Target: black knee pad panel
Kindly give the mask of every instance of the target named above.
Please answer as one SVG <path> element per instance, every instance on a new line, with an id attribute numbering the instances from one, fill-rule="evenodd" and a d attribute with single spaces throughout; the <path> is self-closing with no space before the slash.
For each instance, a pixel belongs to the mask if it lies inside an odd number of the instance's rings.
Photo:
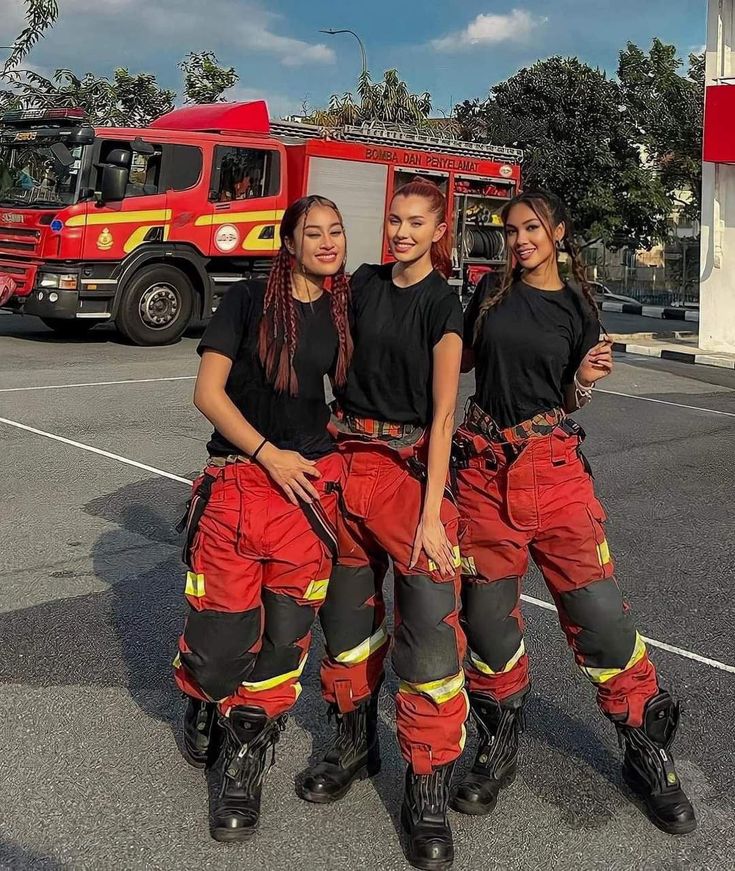
<path id="1" fill-rule="evenodd" d="M 396 604 L 400 615 L 400 622 L 396 629 L 392 657 L 393 667 L 399 678 L 410 683 L 424 683 L 445 678 L 457 674 L 460 670 L 455 629 L 444 621 L 456 608 L 454 584 L 437 582 L 424 575 L 411 575 L 403 576 L 396 574 L 395 589 Z"/>
<path id="2" fill-rule="evenodd" d="M 573 643 L 574 649 L 584 660 L 585 666 L 592 668 L 625 668 L 634 652 L 636 641 L 636 631 L 631 619 L 625 611 L 621 592 L 613 579 L 594 581 L 585 587 L 559 595 L 560 605 L 569 623 L 579 628 Z"/>
<path id="3" fill-rule="evenodd" d="M 261 619 L 260 607 L 244 612 L 225 612 L 210 610 L 197 611 L 192 609 L 187 620 L 184 632 L 184 640 L 190 652 L 179 654 L 182 662 L 204 692 L 215 701 L 233 694 L 241 682 L 248 679 L 256 658 L 251 651 L 260 637 Z"/>
<path id="4" fill-rule="evenodd" d="M 477 583 L 467 582 L 463 583 L 462 598 L 463 607 L 462 618 L 470 649 L 495 672 L 501 671 L 517 652 L 522 640 L 522 633 L 518 620 L 512 613 L 518 604 L 520 577 L 509 577 L 498 581 Z"/>
<path id="5" fill-rule="evenodd" d="M 375 624 L 375 608 L 367 602 L 375 595 L 375 575 L 371 566 L 352 567 L 336 565 L 331 574 L 326 600 L 320 611 L 320 620 L 329 654 L 334 657 L 354 648 L 374 634 L 378 628 Z"/>
<path id="6" fill-rule="evenodd" d="M 265 618 L 265 622 L 261 649 L 257 656 L 255 665 L 249 677 L 249 682 L 259 682 L 294 671 L 298 666 L 303 654 L 297 644 L 311 629 L 315 615 L 314 606 L 300 604 L 287 596 L 264 590 L 262 596 Z"/>

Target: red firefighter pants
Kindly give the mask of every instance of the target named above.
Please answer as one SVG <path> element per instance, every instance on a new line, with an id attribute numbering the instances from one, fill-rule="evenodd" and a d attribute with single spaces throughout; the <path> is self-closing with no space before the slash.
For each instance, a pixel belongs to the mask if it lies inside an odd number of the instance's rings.
<path id="1" fill-rule="evenodd" d="M 273 718 L 292 708 L 301 691 L 299 679 L 306 662 L 313 620 L 325 597 L 332 564 L 331 554 L 312 528 L 304 511 L 287 500 L 259 465 L 238 463 L 219 468 L 209 467 L 208 472 L 217 476 L 194 538 L 186 584 L 186 597 L 190 607 L 175 663 L 175 679 L 181 690 L 197 699 L 218 702 L 223 714 L 234 706 L 258 706 Z M 323 477 L 314 482 L 322 500 L 314 505 L 318 517 L 334 526 L 337 511 L 336 496 L 327 482 L 343 482 L 343 460 L 337 452 L 323 458 L 316 464 Z M 195 492 L 202 479 L 194 483 Z"/>
<path id="2" fill-rule="evenodd" d="M 393 667 L 400 681 L 396 699 L 397 731 L 402 754 L 418 773 L 427 773 L 458 758 L 463 748 L 468 707 L 462 668 L 465 644 L 458 617 L 460 586 L 459 575 L 444 579 L 422 553 L 416 566 L 409 568 L 413 543 L 422 508 L 423 485 L 409 474 L 405 463 L 392 449 L 348 442 L 344 447 L 347 477 L 344 492 L 345 516 L 338 516 L 339 557 L 330 581 L 327 599 L 320 615 L 327 649 L 321 672 L 324 697 L 346 713 L 379 689 L 389 644 L 382 588 L 390 556 L 395 574 Z M 444 499 L 441 515 L 459 567 L 457 540 L 458 517 L 455 505 Z"/>
<path id="3" fill-rule="evenodd" d="M 605 512 L 594 493 L 592 481 L 579 454 L 579 438 L 559 426 L 551 435 L 528 440 L 520 455 L 508 465 L 500 445 L 491 445 L 461 428 L 458 435 L 473 441 L 479 452 L 458 476 L 463 584 L 463 618 L 469 646 L 467 674 L 470 691 L 505 700 L 527 691 L 529 680 L 520 607 L 521 582 L 527 570 L 529 553 L 538 566 L 557 606 L 560 622 L 580 668 L 596 687 L 599 708 L 611 719 L 640 727 L 645 703 L 658 692 L 656 674 L 645 647 L 632 622 L 614 577 L 614 569 L 604 530 Z"/>

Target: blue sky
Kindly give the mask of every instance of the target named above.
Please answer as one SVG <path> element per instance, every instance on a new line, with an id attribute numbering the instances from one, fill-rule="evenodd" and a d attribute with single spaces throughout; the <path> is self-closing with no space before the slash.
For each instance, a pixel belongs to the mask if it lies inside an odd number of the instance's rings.
<path id="1" fill-rule="evenodd" d="M 706 0 L 530 0 L 506 3 L 495 0 L 432 0 L 354 2 L 331 0 L 59 0 L 62 11 L 58 23 L 28 59 L 31 65 L 43 72 L 66 66 L 79 73 L 109 74 L 115 66 L 127 66 L 133 71 L 153 71 L 163 85 L 178 89 L 181 83 L 176 63 L 191 50 L 213 49 L 223 63 L 237 67 L 241 77 L 235 98 L 267 97 L 274 114 L 296 112 L 305 98 L 311 106 L 324 105 L 331 93 L 353 89 L 360 64 L 358 44 L 348 35 L 330 37 L 318 33 L 320 28 L 351 28 L 360 34 L 367 49 L 369 67 L 374 77 L 395 66 L 414 91 L 430 91 L 437 109 L 448 109 L 452 102 L 485 94 L 490 85 L 539 58 L 557 54 L 575 56 L 614 72 L 618 52 L 629 39 L 646 47 L 654 36 L 676 44 L 683 56 L 701 46 L 705 38 Z M 23 0 L 0 0 L 4 8 L 0 24 L 0 45 L 11 42 L 21 25 Z"/>

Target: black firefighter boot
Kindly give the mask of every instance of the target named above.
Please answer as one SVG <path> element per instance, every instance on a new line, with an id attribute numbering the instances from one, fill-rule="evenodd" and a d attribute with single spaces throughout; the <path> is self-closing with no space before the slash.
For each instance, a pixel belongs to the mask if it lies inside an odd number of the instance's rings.
<path id="1" fill-rule="evenodd" d="M 621 724 L 616 724 L 621 744 L 624 748 L 623 776 L 627 784 L 645 803 L 650 820 L 660 829 L 671 834 L 684 834 L 692 832 L 696 827 L 696 821 L 692 805 L 683 790 L 669 749 L 673 743 L 680 716 L 679 706 L 666 691 L 661 691 L 648 701 L 644 710 L 643 724 L 639 729 Z"/>
<path id="2" fill-rule="evenodd" d="M 334 703 L 329 706 L 329 717 L 336 720 L 337 733 L 332 743 L 318 760 L 299 774 L 296 780 L 296 793 L 304 800 L 316 803 L 329 803 L 340 799 L 345 796 L 355 781 L 371 777 L 379 772 L 381 764 L 377 725 L 378 687 L 370 698 L 360 703 L 354 711 L 342 714 Z"/>
<path id="3" fill-rule="evenodd" d="M 431 775 L 416 775 L 409 764 L 406 774 L 405 792 L 401 813 L 401 824 L 405 839 L 406 858 L 413 867 L 430 871 L 442 871 L 451 867 L 454 857 L 453 839 L 448 817 L 451 779 L 455 762 L 436 769 Z"/>
<path id="4" fill-rule="evenodd" d="M 191 697 L 187 697 L 187 704 L 183 718 L 183 729 L 182 756 L 195 768 L 202 769 L 206 767 L 210 759 L 210 753 L 213 749 L 213 742 L 216 725 L 216 704 L 202 701 Z"/>
<path id="5" fill-rule="evenodd" d="M 478 728 L 479 744 L 473 766 L 459 784 L 452 797 L 452 808 L 466 814 L 477 815 L 489 814 L 494 810 L 500 790 L 512 784 L 516 776 L 520 733 L 523 723 L 523 696 L 501 703 L 487 696 L 469 693 L 471 712 Z"/>
<path id="6" fill-rule="evenodd" d="M 251 706 L 231 708 L 228 718 L 218 714 L 218 721 L 222 736 L 221 749 L 212 770 L 212 787 L 210 831 L 213 838 L 218 841 L 229 842 L 246 840 L 256 832 L 259 822 L 262 786 L 265 776 L 275 760 L 275 746 L 285 726 L 286 716 L 270 720 L 262 709 Z"/>

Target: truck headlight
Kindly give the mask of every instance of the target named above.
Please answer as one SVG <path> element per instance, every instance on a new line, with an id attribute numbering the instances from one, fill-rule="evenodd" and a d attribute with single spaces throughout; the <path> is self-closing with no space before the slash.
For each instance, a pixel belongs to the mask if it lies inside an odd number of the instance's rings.
<path id="1" fill-rule="evenodd" d="M 42 288 L 47 288 L 75 290 L 78 286 L 78 276 L 75 274 L 43 273 L 40 278 L 39 285 Z"/>

